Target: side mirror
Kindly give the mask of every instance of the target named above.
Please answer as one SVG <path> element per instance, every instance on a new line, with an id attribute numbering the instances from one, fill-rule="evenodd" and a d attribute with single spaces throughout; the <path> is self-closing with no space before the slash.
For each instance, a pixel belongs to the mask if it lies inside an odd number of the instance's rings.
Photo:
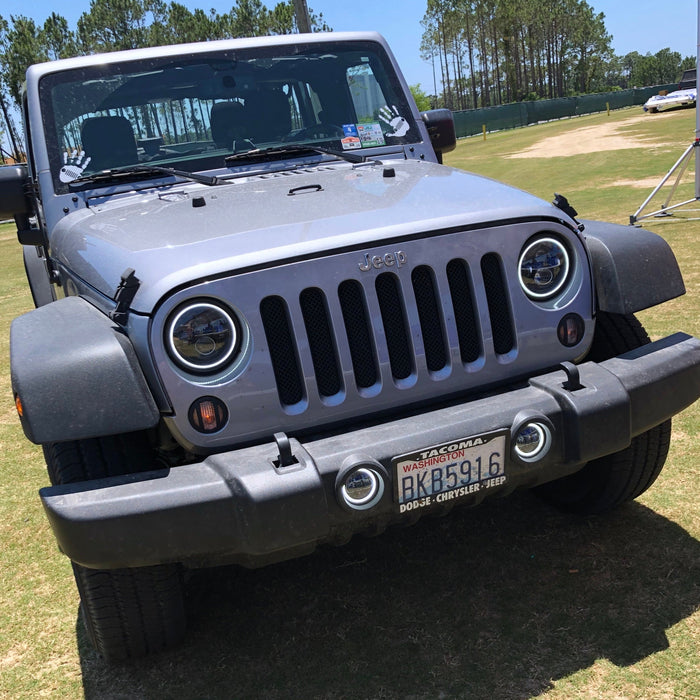
<path id="1" fill-rule="evenodd" d="M 31 200 L 28 195 L 29 178 L 26 164 L 0 166 L 0 220 L 14 218 L 17 228 L 18 241 L 23 245 L 42 245 L 44 241 L 42 231 L 37 227 L 31 225 L 30 217 L 33 213 Z"/>
<path id="2" fill-rule="evenodd" d="M 26 164 L 0 166 L 0 220 L 31 214 L 31 204 L 26 192 L 26 187 L 28 183 L 28 173 Z"/>
<path id="3" fill-rule="evenodd" d="M 421 113 L 421 117 L 426 124 L 431 143 L 440 163 L 442 163 L 442 155 L 455 149 L 456 147 L 456 134 L 452 112 L 448 109 L 437 109 Z"/>

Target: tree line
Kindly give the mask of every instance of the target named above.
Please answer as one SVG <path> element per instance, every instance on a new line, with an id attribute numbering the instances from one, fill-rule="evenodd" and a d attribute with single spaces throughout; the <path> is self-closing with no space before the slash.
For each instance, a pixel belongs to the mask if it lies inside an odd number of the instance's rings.
<path id="1" fill-rule="evenodd" d="M 633 52 L 621 57 L 614 54 L 602 13 L 597 13 L 583 0 L 427 0 L 420 51 L 423 59 L 433 64 L 433 86 L 410 86 L 421 108 L 440 107 L 461 110 L 525 100 L 552 98 L 640 86 L 674 83 L 683 69 L 696 66 L 696 57 L 684 57 L 666 47 L 653 55 Z M 173 0 L 90 0 L 89 9 L 81 14 L 74 29 L 55 11 L 41 25 L 26 16 L 0 17 L 0 136 L 3 130 L 15 154 L 23 152 L 21 135 L 12 117 L 19 104 L 25 71 L 33 63 L 80 55 L 151 46 L 238 37 L 293 33 L 297 31 L 293 0 L 283 0 L 269 10 L 260 0 L 234 0 L 229 13 L 191 9 Z M 330 31 L 321 14 L 310 13 L 312 31 Z"/>
<path id="2" fill-rule="evenodd" d="M 260 0 L 234 0 L 230 11 L 225 13 L 196 9 L 192 11 L 176 1 L 152 0 L 91 0 L 89 9 L 81 14 L 75 27 L 71 28 L 64 17 L 54 11 L 41 25 L 26 16 L 0 17 L 0 120 L 15 156 L 24 152 L 21 136 L 12 115 L 20 103 L 22 86 L 27 67 L 34 63 L 76 56 L 143 47 L 231 38 L 294 33 L 298 31 L 293 0 L 285 0 L 268 9 Z M 321 14 L 310 12 L 311 31 L 330 31 Z"/>
<path id="3" fill-rule="evenodd" d="M 635 52 L 616 57 L 611 47 L 612 38 L 606 30 L 603 13 L 596 13 L 585 0 L 428 0 L 422 23 L 421 57 L 432 63 L 434 75 L 433 94 L 430 99 L 434 106 L 444 106 L 458 110 L 526 100 L 552 98 L 675 82 L 684 68 L 696 67 L 696 57 L 683 57 L 667 48 L 654 55 Z"/>

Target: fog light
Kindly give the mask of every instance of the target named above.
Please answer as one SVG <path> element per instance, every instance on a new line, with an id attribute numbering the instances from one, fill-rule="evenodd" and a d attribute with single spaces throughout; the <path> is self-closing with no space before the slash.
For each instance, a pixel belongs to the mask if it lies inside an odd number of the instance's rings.
<path id="1" fill-rule="evenodd" d="M 517 456 L 522 460 L 526 462 L 533 462 L 542 458 L 548 451 L 551 444 L 551 434 L 547 426 L 535 422 L 525 424 L 517 433 L 514 444 L 514 450 Z"/>
<path id="2" fill-rule="evenodd" d="M 576 345 L 582 340 L 585 330 L 585 324 L 583 320 L 579 315 L 573 313 L 567 315 L 559 322 L 557 330 L 558 338 L 561 344 L 567 347 L 572 347 Z"/>
<path id="3" fill-rule="evenodd" d="M 188 412 L 189 421 L 193 428 L 199 432 L 207 434 L 217 432 L 223 428 L 228 419 L 228 411 L 224 403 L 215 397 L 208 396 L 197 399 L 191 406 Z"/>
<path id="4" fill-rule="evenodd" d="M 347 475 L 340 490 L 344 502 L 350 507 L 357 510 L 365 510 L 375 505 L 382 497 L 384 490 L 384 484 L 383 480 L 379 474 L 373 470 L 365 467 L 361 467 L 354 470 Z"/>

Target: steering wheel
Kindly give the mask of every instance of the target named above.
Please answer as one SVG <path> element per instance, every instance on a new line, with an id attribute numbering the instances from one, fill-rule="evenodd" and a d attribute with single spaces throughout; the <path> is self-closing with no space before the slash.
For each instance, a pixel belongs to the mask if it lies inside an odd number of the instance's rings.
<path id="1" fill-rule="evenodd" d="M 283 138 L 283 141 L 295 141 L 299 139 L 324 138 L 342 138 L 344 132 L 342 128 L 337 125 L 329 123 L 318 123 L 292 132 Z"/>

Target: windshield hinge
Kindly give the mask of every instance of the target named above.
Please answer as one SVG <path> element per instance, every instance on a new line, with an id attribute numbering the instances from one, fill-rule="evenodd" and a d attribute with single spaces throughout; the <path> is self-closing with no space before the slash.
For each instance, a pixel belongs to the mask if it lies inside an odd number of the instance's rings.
<path id="1" fill-rule="evenodd" d="M 558 193 L 555 193 L 555 197 L 553 202 L 554 206 L 558 208 L 570 217 L 576 224 L 580 232 L 584 232 L 584 225 L 577 220 L 578 213 L 568 201 L 566 197 Z"/>
<path id="2" fill-rule="evenodd" d="M 140 281 L 135 275 L 135 270 L 131 268 L 127 268 L 122 274 L 115 296 L 116 308 L 108 314 L 110 319 L 122 326 L 126 325 L 130 306 L 140 285 Z"/>

